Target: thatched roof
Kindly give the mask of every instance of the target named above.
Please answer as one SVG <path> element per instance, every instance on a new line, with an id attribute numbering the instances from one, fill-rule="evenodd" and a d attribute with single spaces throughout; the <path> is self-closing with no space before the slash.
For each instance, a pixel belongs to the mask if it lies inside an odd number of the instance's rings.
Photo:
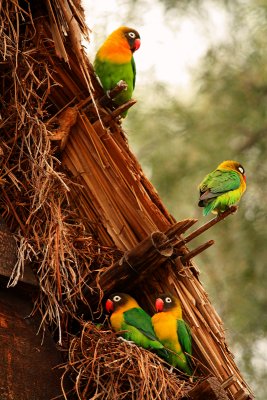
<path id="1" fill-rule="evenodd" d="M 107 330 L 107 325 L 99 331 L 86 321 L 102 314 L 102 299 L 107 293 L 123 286 L 126 292 L 130 291 L 149 312 L 153 313 L 153 303 L 156 293 L 170 291 L 176 293 L 181 300 L 185 318 L 191 327 L 193 338 L 193 352 L 196 369 L 195 375 L 206 380 L 211 376 L 217 378 L 221 395 L 236 400 L 252 398 L 250 390 L 241 375 L 227 346 L 222 321 L 212 306 L 206 293 L 199 280 L 197 266 L 191 261 L 192 257 L 213 243 L 209 242 L 191 253 L 184 245 L 219 220 L 214 221 L 184 240 L 181 235 L 197 221 L 190 219 L 177 223 L 167 210 L 128 146 L 127 137 L 116 117 L 134 102 L 116 109 L 105 97 L 81 45 L 81 38 L 88 34 L 79 0 L 45 0 L 38 2 L 12 0 L 3 2 L 0 9 L 1 42 L 0 46 L 2 75 L 0 165 L 3 182 L 1 204 L 2 214 L 18 242 L 18 261 L 8 285 L 16 285 L 25 270 L 34 269 L 40 288 L 34 309 L 42 314 L 42 325 L 51 327 L 59 341 L 69 352 L 64 369 L 75 381 L 72 393 L 80 394 L 80 398 L 134 398 L 161 399 L 182 398 L 194 385 L 186 377 L 170 374 L 156 358 L 142 349 L 131 350 Z M 77 317 L 82 330 L 73 332 L 72 323 Z M 107 378 L 110 385 L 116 385 L 117 393 L 104 387 Z M 128 363 L 116 364 L 115 359 L 126 355 Z M 146 370 L 147 380 L 140 385 Z M 155 370 L 159 380 L 154 386 Z M 70 341 L 68 335 L 76 333 Z M 191 391 L 191 398 L 197 398 Z M 110 352 L 105 351 L 107 345 Z"/>

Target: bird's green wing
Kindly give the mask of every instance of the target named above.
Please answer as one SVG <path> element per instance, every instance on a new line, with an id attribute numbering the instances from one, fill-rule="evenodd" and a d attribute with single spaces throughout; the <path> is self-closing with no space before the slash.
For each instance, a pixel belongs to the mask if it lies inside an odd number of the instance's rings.
<path id="1" fill-rule="evenodd" d="M 192 354 L 192 341 L 190 329 L 188 325 L 181 319 L 180 318 L 177 322 L 177 328 L 178 338 L 183 351 L 184 352 L 190 355 Z"/>
<path id="2" fill-rule="evenodd" d="M 107 61 L 101 61 L 97 56 L 94 63 L 95 71 L 100 80 L 104 90 L 106 91 L 111 90 L 116 86 L 118 82 L 122 80 L 126 82 L 127 86 L 127 90 L 125 90 L 118 94 L 113 100 L 115 104 L 120 105 L 126 102 L 131 99 L 134 87 L 135 81 L 135 65 L 133 57 L 131 62 L 126 63 L 122 64 L 114 63 Z M 127 115 L 127 110 L 121 115 L 124 117 Z"/>
<path id="3" fill-rule="evenodd" d="M 136 74 L 136 66 L 135 62 L 134 57 L 132 57 L 131 62 L 133 73 L 133 89 L 135 88 Z"/>
<path id="4" fill-rule="evenodd" d="M 216 170 L 205 177 L 205 178 L 199 186 L 200 192 L 200 199 L 202 200 L 210 198 L 216 197 L 221 194 L 233 190 L 238 189 L 241 183 L 241 181 L 238 173 L 234 171 L 224 171 Z"/>
<path id="5" fill-rule="evenodd" d="M 103 61 L 96 57 L 94 64 L 95 71 L 98 76 L 105 91 L 110 90 L 114 88 L 121 78 L 120 69 L 116 68 L 111 62 L 107 61 Z"/>
<path id="6" fill-rule="evenodd" d="M 155 335 L 151 321 L 151 317 L 141 308 L 133 308 L 123 313 L 125 314 L 124 315 L 124 319 L 126 323 L 133 326 L 143 333 L 145 336 L 152 340 L 158 340 Z"/>

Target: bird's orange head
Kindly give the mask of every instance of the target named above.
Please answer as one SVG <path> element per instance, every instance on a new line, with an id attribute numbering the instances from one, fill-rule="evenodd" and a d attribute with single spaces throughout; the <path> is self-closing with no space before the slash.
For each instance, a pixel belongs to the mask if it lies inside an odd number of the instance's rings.
<path id="1" fill-rule="evenodd" d="M 228 161 L 224 161 L 216 168 L 219 170 L 233 170 L 239 173 L 245 182 L 246 182 L 246 178 L 245 171 L 244 167 L 238 162 L 231 160 L 226 160 Z"/>
<path id="2" fill-rule="evenodd" d="M 99 49 L 97 53 L 97 57 L 103 60 L 107 60 L 118 63 L 123 63 L 130 62 L 133 53 L 138 50 L 141 44 L 140 35 L 135 29 L 123 26 L 116 30 L 111 33 L 107 38 L 103 44 Z"/>

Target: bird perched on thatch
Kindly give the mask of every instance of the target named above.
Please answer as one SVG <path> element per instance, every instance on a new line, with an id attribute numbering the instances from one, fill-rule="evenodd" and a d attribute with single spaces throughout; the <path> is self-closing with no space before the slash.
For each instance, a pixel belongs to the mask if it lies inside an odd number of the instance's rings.
<path id="1" fill-rule="evenodd" d="M 141 42 L 139 33 L 134 29 L 128 27 L 122 26 L 110 34 L 97 52 L 94 63 L 94 67 L 104 89 L 107 92 L 114 88 L 120 81 L 124 81 L 127 85 L 127 89 L 118 94 L 113 101 L 118 105 L 120 105 L 131 99 L 135 85 L 136 69 L 133 53 L 139 49 Z M 125 111 L 122 116 L 125 117 L 128 111 Z"/>
<path id="2" fill-rule="evenodd" d="M 156 299 L 155 306 L 157 313 L 152 316 L 151 320 L 155 333 L 159 340 L 164 346 L 166 350 L 170 350 L 168 353 L 168 357 L 166 360 L 173 366 L 189 375 L 192 375 L 190 356 L 192 355 L 192 343 L 190 329 L 189 327 L 182 318 L 182 311 L 179 299 L 172 295 L 168 294 L 163 294 Z"/>
<path id="3" fill-rule="evenodd" d="M 155 350 L 163 349 L 163 345 L 157 339 L 151 323 L 151 318 L 138 304 L 134 298 L 127 294 L 123 293 L 114 293 L 106 302 L 106 308 L 107 312 L 112 313 L 110 319 L 111 325 L 115 332 L 122 331 L 121 336 L 125 339 L 134 343 L 146 349 Z"/>
<path id="4" fill-rule="evenodd" d="M 242 165 L 238 162 L 229 160 L 223 162 L 212 172 L 207 175 L 199 185 L 200 196 L 198 205 L 200 207 L 204 207 L 203 214 L 205 216 L 211 212 L 216 213 L 221 213 L 230 207 L 238 203 L 246 189 L 246 178 L 245 171 Z"/>

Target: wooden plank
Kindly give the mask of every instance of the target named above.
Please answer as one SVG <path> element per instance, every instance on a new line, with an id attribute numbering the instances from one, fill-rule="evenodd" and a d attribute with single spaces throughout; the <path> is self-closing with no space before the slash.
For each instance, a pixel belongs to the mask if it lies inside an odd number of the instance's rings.
<path id="1" fill-rule="evenodd" d="M 37 332 L 40 322 L 33 318 L 27 318 L 32 309 L 32 304 L 25 296 L 16 289 L 0 289 L 0 393 L 0 400 L 48 400 L 61 393 L 60 386 L 60 371 L 55 367 L 62 362 L 61 356 L 50 336 L 46 334 L 43 339 L 42 333 L 37 336 Z"/>
<path id="2" fill-rule="evenodd" d="M 125 253 L 121 259 L 100 275 L 99 284 L 106 294 L 114 290 L 114 287 L 121 290 L 125 287 L 127 287 L 129 291 L 133 285 L 136 286 L 136 283 L 145 279 L 151 270 L 153 270 L 157 268 L 167 260 L 173 253 L 173 247 L 167 243 L 164 247 L 164 243 L 168 242 L 168 238 L 163 232 L 153 232 L 133 249 Z"/>
<path id="3" fill-rule="evenodd" d="M 228 400 L 229 398 L 226 393 L 222 386 L 218 380 L 218 379 L 214 377 L 211 377 L 197 384 L 192 390 L 187 393 L 186 399 L 191 400 Z"/>

